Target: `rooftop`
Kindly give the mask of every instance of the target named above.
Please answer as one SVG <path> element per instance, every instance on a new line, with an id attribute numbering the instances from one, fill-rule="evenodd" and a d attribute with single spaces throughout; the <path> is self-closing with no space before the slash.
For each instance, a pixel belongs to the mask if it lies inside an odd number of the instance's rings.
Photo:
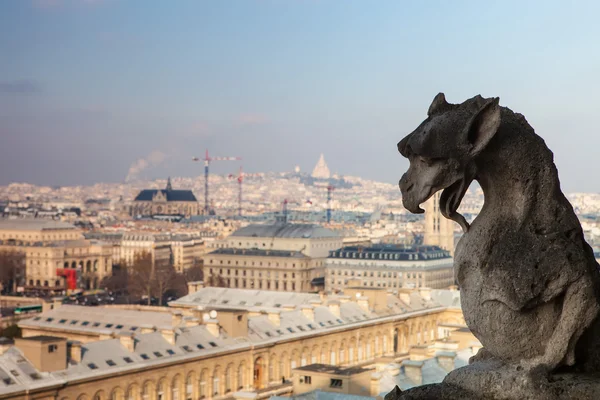
<path id="1" fill-rule="evenodd" d="M 258 224 L 251 224 L 232 233 L 231 237 L 258 237 L 281 238 L 319 239 L 324 238 L 339 238 L 339 235 L 333 231 L 318 225 L 306 224 L 278 223 L 262 225 Z"/>
<path id="2" fill-rule="evenodd" d="M 413 260 L 452 259 L 449 252 L 437 246 L 414 246 L 408 247 L 393 245 L 378 245 L 370 247 L 349 246 L 330 252 L 330 258 L 340 258 L 345 259 L 350 258 L 388 260 L 398 260 L 400 261 Z"/>
<path id="3" fill-rule="evenodd" d="M 152 201 L 154 196 L 159 192 L 163 194 L 168 202 L 175 201 L 182 202 L 198 202 L 195 196 L 191 190 L 171 190 L 145 189 L 140 192 L 133 201 Z"/>
<path id="4" fill-rule="evenodd" d="M 24 340 L 41 342 L 45 343 L 48 342 L 63 341 L 67 340 L 61 337 L 57 337 L 45 335 L 39 335 L 37 336 L 32 336 L 28 337 L 20 338 L 20 340 Z"/>
<path id="5" fill-rule="evenodd" d="M 76 229 L 74 225 L 65 222 L 49 220 L 28 218 L 24 218 L 22 219 L 0 219 L 0 230 L 19 230 L 38 231 L 49 230 Z"/>
<path id="6" fill-rule="evenodd" d="M 319 364 L 317 363 L 296 368 L 295 370 L 302 371 L 324 373 L 335 375 L 341 375 L 348 376 L 363 373 L 372 370 L 368 368 L 358 367 L 342 367 L 324 364 Z"/>
<path id="7" fill-rule="evenodd" d="M 275 250 L 249 249 L 220 248 L 208 254 L 231 255 L 245 256 L 278 257 L 302 258 L 306 258 L 306 256 L 300 252 L 295 251 Z"/>

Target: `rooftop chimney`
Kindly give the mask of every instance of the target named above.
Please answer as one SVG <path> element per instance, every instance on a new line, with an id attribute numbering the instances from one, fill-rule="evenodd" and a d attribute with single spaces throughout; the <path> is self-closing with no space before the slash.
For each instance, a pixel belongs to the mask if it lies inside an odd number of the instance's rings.
<path id="1" fill-rule="evenodd" d="M 369 309 L 369 305 L 368 298 L 364 297 L 362 297 L 357 299 L 357 303 L 358 305 L 363 311 L 367 312 L 371 311 Z"/>
<path id="2" fill-rule="evenodd" d="M 173 327 L 177 327 L 181 325 L 183 320 L 183 316 L 181 312 L 179 311 L 173 311 L 172 314 L 172 325 Z"/>
<path id="3" fill-rule="evenodd" d="M 151 325 L 145 324 L 147 325 L 142 325 L 140 326 L 140 330 L 141 334 L 144 334 L 151 333 L 155 332 L 155 327 Z"/>
<path id="4" fill-rule="evenodd" d="M 69 343 L 69 357 L 71 361 L 76 363 L 80 363 L 82 358 L 82 343 L 78 341 L 72 341 L 70 342 Z"/>
<path id="5" fill-rule="evenodd" d="M 411 289 L 403 288 L 402 287 L 399 291 L 399 296 L 400 300 L 408 305 L 410 305 L 410 295 Z"/>
<path id="6" fill-rule="evenodd" d="M 208 319 L 205 323 L 205 325 L 208 331 L 211 335 L 215 337 L 219 337 L 220 330 L 219 327 L 218 320 L 214 319 Z"/>
<path id="7" fill-rule="evenodd" d="M 280 312 L 278 311 L 269 311 L 268 314 L 268 320 L 276 326 L 280 326 Z"/>
<path id="8" fill-rule="evenodd" d="M 423 382 L 422 377 L 422 368 L 425 361 L 414 361 L 406 360 L 402 362 L 406 376 L 417 386 L 422 385 Z"/>
<path id="9" fill-rule="evenodd" d="M 380 381 L 382 377 L 382 374 L 378 373 L 374 373 L 371 375 L 370 386 L 370 395 L 373 397 L 378 397 L 380 393 Z"/>
<path id="10" fill-rule="evenodd" d="M 161 333 L 163 337 L 169 344 L 174 345 L 175 345 L 176 341 L 176 334 L 174 329 L 172 328 L 170 329 L 163 329 L 162 328 Z"/>
<path id="11" fill-rule="evenodd" d="M 424 300 L 429 301 L 431 300 L 431 292 L 432 292 L 431 288 L 427 288 L 423 287 L 418 289 L 421 296 Z"/>
<path id="12" fill-rule="evenodd" d="M 38 370 L 42 372 L 52 372 L 67 369 L 67 340 L 63 338 L 47 336 L 35 336 L 33 337 L 15 339 L 15 345 L 31 363 Z"/>
<path id="13" fill-rule="evenodd" d="M 437 360 L 438 364 L 448 372 L 452 371 L 455 367 L 455 361 L 456 353 L 454 352 L 438 352 L 436 355 Z"/>
<path id="14" fill-rule="evenodd" d="M 202 281 L 198 281 L 194 282 L 189 282 L 187 283 L 188 289 L 188 294 L 191 294 L 196 292 L 204 288 L 204 282 Z"/>
<path id="15" fill-rule="evenodd" d="M 314 308 L 311 306 L 302 306 L 301 309 L 302 312 L 305 317 L 311 321 L 314 321 Z"/>
<path id="16" fill-rule="evenodd" d="M 341 314 L 340 311 L 340 303 L 337 301 L 331 301 L 328 303 L 328 307 L 331 313 L 335 315 L 335 316 L 339 318 Z"/>
<path id="17" fill-rule="evenodd" d="M 296 308 L 296 306 L 292 304 L 284 304 L 282 308 L 283 308 L 284 311 L 294 311 Z"/>
<path id="18" fill-rule="evenodd" d="M 125 333 L 120 334 L 118 338 L 122 346 L 128 350 L 126 351 L 133 352 L 135 349 L 135 340 L 132 334 L 123 332 Z"/>
<path id="19" fill-rule="evenodd" d="M 186 328 L 187 327 L 191 327 L 198 326 L 200 323 L 198 318 L 194 317 L 187 317 L 185 318 L 184 319 Z"/>

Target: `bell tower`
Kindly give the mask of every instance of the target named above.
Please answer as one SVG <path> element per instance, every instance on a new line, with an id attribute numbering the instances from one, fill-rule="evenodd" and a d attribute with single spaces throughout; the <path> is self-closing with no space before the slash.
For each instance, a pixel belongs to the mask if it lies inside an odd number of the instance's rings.
<path id="1" fill-rule="evenodd" d="M 431 245 L 438 246 L 443 249 L 449 251 L 452 256 L 454 256 L 454 222 L 444 217 L 441 213 L 439 207 L 439 202 L 441 191 L 439 191 L 424 203 L 425 217 L 425 231 L 423 241 L 423 245 Z"/>

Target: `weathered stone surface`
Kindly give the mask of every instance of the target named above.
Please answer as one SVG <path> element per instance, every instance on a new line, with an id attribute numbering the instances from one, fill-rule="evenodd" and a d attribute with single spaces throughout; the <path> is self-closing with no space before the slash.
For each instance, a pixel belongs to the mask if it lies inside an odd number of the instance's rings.
<path id="1" fill-rule="evenodd" d="M 572 372 L 600 372 L 600 274 L 590 246 L 585 242 L 581 227 L 572 207 L 561 191 L 552 153 L 522 115 L 500 106 L 498 98 L 484 99 L 479 95 L 460 104 L 448 104 L 443 94 L 439 94 L 430 106 L 427 119 L 397 145 L 400 153 L 409 159 L 410 167 L 400 181 L 404 205 L 410 212 L 421 213 L 420 204 L 441 189 L 440 212 L 460 224 L 464 232 L 455 252 L 455 276 L 461 290 L 461 302 L 467 324 L 484 347 L 472 365 L 449 375 L 442 386 L 426 390 L 442 390 L 443 398 L 451 398 L 451 390 L 467 390 L 475 395 L 493 398 L 537 398 L 535 392 L 553 388 L 554 371 L 567 368 Z M 457 210 L 472 180 L 477 180 L 485 193 L 485 204 L 479 215 L 470 226 Z M 595 375 L 576 375 L 562 375 L 561 385 L 583 387 L 585 382 L 595 382 Z M 503 396 L 517 390 L 519 394 Z"/>

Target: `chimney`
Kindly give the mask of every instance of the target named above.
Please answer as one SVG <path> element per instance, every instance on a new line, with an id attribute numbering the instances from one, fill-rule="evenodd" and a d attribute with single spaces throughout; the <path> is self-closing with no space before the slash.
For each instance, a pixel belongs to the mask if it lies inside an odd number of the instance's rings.
<path id="1" fill-rule="evenodd" d="M 198 318 L 194 317 L 186 317 L 188 318 L 184 318 L 186 328 L 187 327 L 191 327 L 198 326 L 200 323 Z"/>
<path id="2" fill-rule="evenodd" d="M 71 341 L 69 344 L 69 357 L 71 361 L 76 363 L 80 363 L 82 358 L 82 343 L 78 341 Z"/>
<path id="3" fill-rule="evenodd" d="M 189 282 L 187 283 L 188 289 L 188 294 L 191 294 L 196 292 L 204 288 L 204 282 L 202 281 L 197 281 L 193 282 Z"/>
<path id="4" fill-rule="evenodd" d="M 428 352 L 429 348 L 426 346 L 422 346 L 414 345 L 416 346 L 411 346 L 409 349 L 409 357 L 411 361 L 417 361 L 424 360 L 428 358 Z"/>
<path id="5" fill-rule="evenodd" d="M 120 334 L 119 335 L 118 339 L 119 337 L 120 344 L 130 352 L 134 352 L 135 348 L 135 339 L 133 335 L 133 334 L 128 333 L 124 332 Z"/>
<path id="6" fill-rule="evenodd" d="M 405 360 L 402 364 L 404 368 L 405 375 L 417 386 L 422 385 L 423 381 L 422 376 L 422 368 L 425 361 L 415 361 Z"/>
<path id="7" fill-rule="evenodd" d="M 270 311 L 266 314 L 268 314 L 268 318 L 270 322 L 274 324 L 276 326 L 280 326 L 280 312 L 278 311 Z"/>
<path id="8" fill-rule="evenodd" d="M 155 327 L 151 325 L 145 324 L 147 325 L 142 325 L 140 326 L 140 330 L 141 334 L 144 334 L 151 333 L 155 332 Z"/>
<path id="9" fill-rule="evenodd" d="M 369 305 L 368 298 L 364 297 L 362 297 L 357 299 L 357 303 L 360 308 L 366 312 L 369 312 Z"/>
<path id="10" fill-rule="evenodd" d="M 296 306 L 291 304 L 284 304 L 283 306 L 283 310 L 286 311 L 294 311 L 296 308 Z"/>
<path id="11" fill-rule="evenodd" d="M 337 317 L 339 318 L 341 314 L 340 313 L 340 303 L 337 301 L 330 301 L 328 304 L 329 311 Z"/>
<path id="12" fill-rule="evenodd" d="M 14 341 L 3 337 L 0 337 L 0 355 L 4 354 L 9 348 L 13 347 L 14 343 Z"/>
<path id="13" fill-rule="evenodd" d="M 431 292 L 432 292 L 431 288 L 426 288 L 424 287 L 419 289 L 419 292 L 422 298 L 427 301 L 431 301 Z"/>
<path id="14" fill-rule="evenodd" d="M 399 291 L 399 296 L 400 300 L 408 305 L 410 305 L 411 301 L 410 300 L 410 289 L 402 288 Z"/>
<path id="15" fill-rule="evenodd" d="M 311 321 L 314 321 L 314 308 L 311 306 L 306 306 L 306 305 L 301 307 L 301 310 L 304 316 Z"/>
<path id="16" fill-rule="evenodd" d="M 42 372 L 51 372 L 64 370 L 67 368 L 68 350 L 68 343 L 65 338 L 46 336 L 33 336 L 35 337 L 19 338 L 15 339 L 15 347 L 21 351 L 26 359 L 34 365 L 36 369 Z M 79 353 L 81 359 L 81 346 Z"/>
<path id="17" fill-rule="evenodd" d="M 183 320 L 183 316 L 181 312 L 179 311 L 174 311 L 172 314 L 172 325 L 173 327 L 177 327 L 181 325 Z"/>
<path id="18" fill-rule="evenodd" d="M 171 345 L 175 345 L 176 341 L 176 335 L 175 331 L 172 327 L 171 329 L 162 329 L 161 332 L 162 337 Z"/>
<path id="19" fill-rule="evenodd" d="M 308 303 L 314 307 L 320 306 L 322 303 L 322 301 L 321 300 L 317 300 L 315 299 L 316 300 L 312 300 Z"/>
<path id="20" fill-rule="evenodd" d="M 341 304 L 349 302 L 351 300 L 351 296 L 345 295 L 340 295 L 342 296 L 338 296 L 338 298 Z"/>
<path id="21" fill-rule="evenodd" d="M 378 397 L 380 393 L 380 381 L 382 377 L 383 376 L 379 373 L 374 373 L 371 375 L 370 386 L 370 396 L 373 397 Z"/>
<path id="22" fill-rule="evenodd" d="M 439 352 L 436 354 L 436 358 L 439 365 L 447 371 L 449 372 L 455 369 L 455 361 L 456 353 L 454 352 Z"/>
<path id="23" fill-rule="evenodd" d="M 218 320 L 214 319 L 208 319 L 205 323 L 205 325 L 208 331 L 211 335 L 215 337 L 219 337 L 220 330 L 218 322 Z"/>

